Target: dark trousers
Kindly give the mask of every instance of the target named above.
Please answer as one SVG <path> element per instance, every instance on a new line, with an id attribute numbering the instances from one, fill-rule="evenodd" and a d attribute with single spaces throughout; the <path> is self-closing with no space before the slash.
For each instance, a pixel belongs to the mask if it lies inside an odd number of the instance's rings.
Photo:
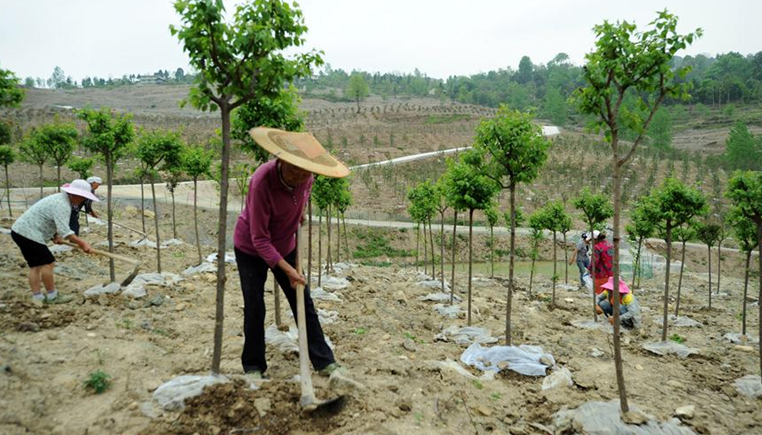
<path id="1" fill-rule="evenodd" d="M 72 210 L 71 212 L 70 221 L 69 225 L 72 231 L 74 231 L 75 235 L 79 236 L 80 228 L 79 215 L 79 211 Z"/>
<path id="2" fill-rule="evenodd" d="M 240 278 L 244 301 L 244 345 L 241 359 L 244 372 L 257 370 L 264 373 L 267 368 L 265 349 L 265 318 L 266 310 L 264 296 L 264 290 L 269 266 L 260 258 L 241 251 L 236 248 L 235 255 Z M 312 300 L 309 291 L 309 287 L 305 285 L 305 311 L 307 326 L 308 349 L 310 359 L 315 370 L 320 370 L 335 362 L 333 352 L 327 344 Z M 287 275 L 281 269 L 276 267 L 273 271 L 276 279 L 287 299 L 296 320 L 297 314 L 296 292 L 292 289 Z M 290 264 L 294 267 L 296 249 L 284 258 Z"/>

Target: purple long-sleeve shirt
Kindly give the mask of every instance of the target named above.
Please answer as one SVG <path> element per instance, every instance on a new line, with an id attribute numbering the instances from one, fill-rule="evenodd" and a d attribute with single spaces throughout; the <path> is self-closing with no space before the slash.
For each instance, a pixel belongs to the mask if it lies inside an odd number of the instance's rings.
<path id="1" fill-rule="evenodd" d="M 260 166 L 251 178 L 245 206 L 237 221 L 234 233 L 234 246 L 244 252 L 261 258 L 272 268 L 296 247 L 295 234 L 301 219 L 304 207 L 309 197 L 314 178 L 310 177 L 307 181 L 290 190 L 281 181 L 277 168 L 277 160 L 272 160 Z"/>

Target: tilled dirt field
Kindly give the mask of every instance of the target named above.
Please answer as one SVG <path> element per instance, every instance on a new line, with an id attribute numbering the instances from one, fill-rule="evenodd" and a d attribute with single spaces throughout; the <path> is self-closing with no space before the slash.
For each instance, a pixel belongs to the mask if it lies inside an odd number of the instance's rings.
<path id="1" fill-rule="evenodd" d="M 334 313 L 323 326 L 335 347 L 336 356 L 366 389 L 330 390 L 326 379 L 313 375 L 318 397 L 347 394 L 346 407 L 336 415 L 301 416 L 298 406 L 299 384 L 292 381 L 298 373 L 298 357 L 268 347 L 269 381 L 256 391 L 239 379 L 242 342 L 242 299 L 236 268 L 229 264 L 221 373 L 234 381 L 209 387 L 200 397 L 187 400 L 183 412 L 162 411 L 152 399 L 152 392 L 163 383 L 183 374 L 206 375 L 210 372 L 214 321 L 215 275 L 208 273 L 192 276 L 167 287 L 147 286 L 148 296 L 134 300 L 116 294 L 84 299 L 82 291 L 108 280 L 107 261 L 75 252 L 58 254 L 58 290 L 77 297 L 66 305 L 35 305 L 30 302 L 26 280 L 27 268 L 9 236 L 0 235 L 0 433 L 5 434 L 224 434 L 247 433 L 282 434 L 390 434 L 553 433 L 553 413 L 564 407 L 573 407 L 592 400 L 606 401 L 617 398 L 610 333 L 576 327 L 573 322 L 591 319 L 591 300 L 585 291 L 557 289 L 557 309 L 550 309 L 551 283 L 547 277 L 537 277 L 532 298 L 522 289 L 528 286 L 527 277 L 520 275 L 513 306 L 514 343 L 539 345 L 573 374 L 574 386 L 543 391 L 543 379 L 501 371 L 494 380 L 480 379 L 477 369 L 465 368 L 473 377 L 454 370 L 442 362 L 459 361 L 465 346 L 435 339 L 447 326 L 466 326 L 465 318 L 448 319 L 420 298 L 436 290 L 420 285 L 423 278 L 414 268 L 353 266 L 342 273 L 350 287 L 332 292 L 341 302 L 316 300 L 317 308 Z M 703 327 L 670 328 L 669 335 L 675 334 L 700 353 L 686 358 L 656 356 L 640 348 L 643 343 L 659 341 L 662 298 L 660 277 L 645 282 L 636 292 L 644 310 L 643 329 L 623 334 L 624 364 L 630 402 L 661 420 L 671 417 L 679 406 L 695 405 L 695 416 L 683 422 L 700 434 L 755 434 L 762 428 L 762 405 L 736 392 L 733 380 L 758 371 L 758 348 L 753 344 L 731 344 L 721 337 L 728 332 L 740 332 L 741 280 L 723 277 L 723 295 L 715 296 L 712 310 L 706 309 L 706 279 L 701 270 L 689 270 L 683 284 L 682 314 L 702 323 Z M 473 284 L 473 324 L 487 329 L 503 343 L 506 291 L 502 280 L 478 277 Z M 195 247 L 188 244 L 163 248 L 163 270 L 177 274 L 194 263 Z M 83 384 L 96 369 L 111 375 L 112 386 L 100 395 L 84 388 Z M 122 235 L 117 252 L 152 263 L 153 249 L 128 247 Z M 96 242 L 105 240 L 105 227 L 92 226 L 86 239 Z M 757 305 L 750 305 L 748 328 L 757 331 Z M 455 293 L 465 299 L 466 276 L 458 275 Z M 272 294 L 268 293 L 268 325 L 273 322 Z M 119 265 L 116 278 L 126 277 L 129 268 Z M 284 320 L 292 321 L 284 308 Z"/>

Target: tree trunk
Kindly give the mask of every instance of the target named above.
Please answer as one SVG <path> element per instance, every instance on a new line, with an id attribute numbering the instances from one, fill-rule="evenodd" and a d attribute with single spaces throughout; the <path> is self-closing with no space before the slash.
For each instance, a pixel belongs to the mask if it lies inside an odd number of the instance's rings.
<path id="1" fill-rule="evenodd" d="M 494 227 L 490 225 L 490 250 L 491 272 L 491 278 L 494 278 Z"/>
<path id="2" fill-rule="evenodd" d="M 458 211 L 454 209 L 453 235 L 452 233 L 451 259 L 452 257 L 451 266 L 451 286 L 450 305 L 453 305 L 454 301 L 455 277 L 455 268 L 456 240 L 457 218 Z"/>
<path id="3" fill-rule="evenodd" d="M 469 256 L 468 279 L 468 308 L 467 325 L 471 326 L 472 322 L 471 318 L 472 306 L 472 254 L 473 240 L 472 236 L 473 232 L 473 214 L 474 210 L 470 208 L 469 213 Z"/>
<path id="4" fill-rule="evenodd" d="M 10 217 L 13 217 L 10 198 L 10 191 L 9 176 L 8 167 L 6 164 L 5 167 L 6 189 L 6 195 L 9 214 Z"/>
<path id="5" fill-rule="evenodd" d="M 749 278 L 749 274 L 751 254 L 751 249 L 746 254 L 745 280 L 744 286 L 744 290 L 742 307 L 742 335 L 746 336 L 746 329 L 747 299 Z"/>
<path id="6" fill-rule="evenodd" d="M 718 294 L 720 293 L 721 275 L 721 249 L 722 241 L 721 239 L 718 243 L 718 247 L 717 262 L 718 268 L 717 279 L 716 294 L 720 295 Z"/>
<path id="7" fill-rule="evenodd" d="M 597 322 L 598 318 L 596 309 L 597 305 L 595 289 L 595 245 L 596 241 L 593 235 L 594 233 L 594 223 L 590 220 L 590 233 L 592 248 L 592 253 L 590 258 L 591 262 L 590 275 L 593 285 L 592 292 L 592 297 L 593 311 L 594 321 Z"/>
<path id="8" fill-rule="evenodd" d="M 431 253 L 431 265 L 432 279 L 436 279 L 435 264 L 436 259 L 435 258 L 433 231 L 431 221 L 429 218 L 428 222 L 429 230 L 429 234 Z"/>
<path id="9" fill-rule="evenodd" d="M 224 312 L 224 299 L 226 279 L 225 262 L 227 227 L 227 212 L 229 177 L 230 149 L 230 110 L 226 102 L 220 105 L 222 124 L 222 135 L 223 145 L 221 159 L 220 196 L 218 241 L 216 297 L 215 325 L 214 338 L 214 348 L 212 366 L 212 373 L 215 375 L 219 374 L 222 348 Z"/>
<path id="10" fill-rule="evenodd" d="M 709 256 L 708 254 L 709 260 L 709 309 L 713 308 L 712 307 L 712 247 L 708 245 L 707 246 L 707 252 L 709 252 Z"/>
<path id="11" fill-rule="evenodd" d="M 636 278 L 639 272 L 640 266 L 640 258 L 643 239 L 642 237 L 638 237 L 638 245 L 636 253 L 635 260 L 633 265 L 633 269 L 632 288 L 635 289 Z M 679 293 L 679 288 L 678 291 Z"/>
<path id="12" fill-rule="evenodd" d="M 533 278 L 535 269 L 535 265 L 537 253 L 533 252 L 531 260 L 530 277 L 529 285 L 528 294 L 530 300 L 532 299 L 533 289 Z"/>
<path id="13" fill-rule="evenodd" d="M 341 261 L 340 257 L 341 243 L 341 225 L 340 214 L 337 210 L 336 218 L 337 226 L 337 236 L 336 257 L 336 263 L 340 263 Z"/>
<path id="14" fill-rule="evenodd" d="M 350 254 L 348 242 L 348 234 L 347 232 L 345 215 L 342 211 L 342 219 L 344 232 L 345 252 L 345 256 L 348 262 L 350 259 Z"/>
<path id="15" fill-rule="evenodd" d="M 620 299 L 618 296 L 619 292 L 619 280 L 620 274 L 619 259 L 620 238 L 621 230 L 621 168 L 618 164 L 618 151 L 617 153 L 618 141 L 615 135 L 612 140 L 613 156 L 613 163 L 614 217 L 614 240 L 613 277 L 613 300 L 614 334 L 613 339 L 616 376 L 620 400 L 620 407 L 623 414 L 629 411 L 626 393 L 626 388 L 623 373 L 620 337 L 620 315 L 619 311 Z"/>
<path id="16" fill-rule="evenodd" d="M 569 247 L 566 243 L 566 233 L 564 233 L 564 262 L 566 270 L 564 277 L 564 283 L 565 285 L 569 285 Z"/>
<path id="17" fill-rule="evenodd" d="M 154 219 L 156 236 L 157 262 L 157 269 L 158 273 L 162 274 L 161 265 L 161 244 L 158 218 L 159 220 L 159 214 L 158 205 L 156 199 L 154 181 L 152 176 L 150 182 L 151 185 L 152 197 L 154 209 Z M 224 252 L 223 256 L 219 256 L 217 260 L 224 262 Z"/>
<path id="18" fill-rule="evenodd" d="M 679 315 L 680 300 L 681 294 L 681 288 L 684 268 L 685 258 L 685 248 L 686 242 L 685 239 L 682 243 L 681 265 L 678 284 L 676 304 L 675 311 L 675 316 L 678 317 Z"/>
<path id="19" fill-rule="evenodd" d="M 667 338 L 668 320 L 669 285 L 671 258 L 671 254 L 672 242 L 671 238 L 672 230 L 671 221 L 667 218 L 666 225 L 666 242 L 667 246 L 666 257 L 666 266 L 664 282 L 664 287 L 663 318 L 662 337 L 662 341 L 666 342 Z"/>
<path id="20" fill-rule="evenodd" d="M 144 184 L 144 179 L 142 175 L 141 175 L 140 179 L 141 191 L 141 212 L 142 230 L 144 234 L 147 234 L 146 228 L 145 215 L 144 213 L 145 209 L 145 205 Z"/>
<path id="21" fill-rule="evenodd" d="M 176 215 L 175 196 L 174 189 L 170 190 L 172 202 L 172 218 L 173 234 L 173 238 L 177 240 L 176 223 Z"/>
<path id="22" fill-rule="evenodd" d="M 321 285 L 322 277 L 322 231 L 321 233 L 322 225 L 323 211 L 321 208 L 319 211 L 318 240 L 318 287 L 322 286 Z"/>
<path id="23" fill-rule="evenodd" d="M 333 272 L 331 245 L 331 238 L 332 228 L 331 230 L 332 218 L 331 205 L 329 205 L 326 210 L 327 216 L 327 247 L 326 258 L 327 262 L 326 267 L 327 272 Z"/>
<path id="24" fill-rule="evenodd" d="M 510 346 L 512 342 L 511 335 L 511 321 L 512 299 L 514 287 L 514 270 L 515 248 L 516 219 L 515 198 L 516 185 L 512 181 L 509 186 L 510 192 L 510 212 L 511 216 L 510 221 L 510 244 L 509 267 L 509 276 L 507 294 L 506 317 L 506 327 L 505 331 L 506 339 L 506 345 Z"/>
<path id="25" fill-rule="evenodd" d="M 203 262 L 202 256 L 200 240 L 199 235 L 198 225 L 197 208 L 197 197 L 198 193 L 197 184 L 197 178 L 194 178 L 194 222 L 195 234 L 198 256 L 198 266 Z"/>
<path id="26" fill-rule="evenodd" d="M 440 214 L 440 271 L 441 285 L 442 293 L 445 293 L 445 288 L 444 265 L 444 210 Z"/>
<path id="27" fill-rule="evenodd" d="M 420 222 L 418 222 L 416 228 L 416 254 L 415 265 L 416 271 L 418 271 L 419 261 L 419 256 L 420 236 Z M 425 274 L 425 269 L 424 272 Z"/>
<path id="28" fill-rule="evenodd" d="M 556 231 L 553 231 L 553 257 L 554 261 L 553 270 L 553 276 L 552 280 L 553 282 L 552 299 L 551 304 L 554 309 L 556 305 L 556 286 L 558 278 L 557 273 L 557 248 Z"/>
<path id="29" fill-rule="evenodd" d="M 424 274 L 428 274 L 428 245 L 426 231 L 426 221 L 424 220 L 422 221 L 423 225 L 423 244 L 422 242 L 423 250 L 423 262 Z"/>
<path id="30" fill-rule="evenodd" d="M 59 163 L 57 166 L 57 192 L 60 193 L 61 189 L 61 167 Z"/>
<path id="31" fill-rule="evenodd" d="M 311 288 L 312 284 L 311 280 L 312 266 L 313 249 L 312 234 L 313 231 L 312 226 L 312 210 L 311 195 L 308 201 L 308 256 L 307 279 L 307 283 Z"/>
<path id="32" fill-rule="evenodd" d="M 113 254 L 113 219 L 112 196 L 113 165 L 113 164 L 111 155 L 107 155 L 105 156 L 108 181 L 107 188 L 107 217 L 108 221 L 107 236 L 109 247 L 109 252 Z M 115 266 L 113 258 L 109 258 L 109 262 L 110 282 L 115 282 Z"/>
<path id="33" fill-rule="evenodd" d="M 758 221 L 757 224 L 758 252 L 758 271 L 759 275 L 758 280 L 758 301 L 759 315 L 758 319 L 759 335 L 762 339 L 762 222 Z M 760 352 L 760 373 L 762 373 L 762 345 L 759 346 Z"/>
<path id="34" fill-rule="evenodd" d="M 39 165 L 40 183 L 40 199 L 42 199 L 44 194 L 43 191 L 44 185 L 43 166 L 44 165 Z"/>

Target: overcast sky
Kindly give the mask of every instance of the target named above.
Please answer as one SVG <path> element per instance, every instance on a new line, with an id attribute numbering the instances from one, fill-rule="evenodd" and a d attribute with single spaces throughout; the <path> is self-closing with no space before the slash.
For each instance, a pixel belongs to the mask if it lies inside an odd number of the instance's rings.
<path id="1" fill-rule="evenodd" d="M 468 75 L 506 67 L 516 68 L 522 55 L 529 55 L 535 64 L 545 63 L 559 52 L 568 53 L 574 63 L 580 64 L 594 42 L 591 28 L 605 19 L 633 21 L 643 27 L 665 6 L 680 17 L 679 30 L 683 33 L 702 27 L 705 35 L 682 54 L 738 52 L 745 54 L 762 51 L 762 32 L 758 28 L 762 10 L 761 0 L 660 0 L 614 1 L 597 0 L 555 1 L 478 0 L 301 0 L 300 4 L 308 27 L 307 45 L 325 51 L 324 59 L 335 68 L 388 72 L 412 72 L 415 68 L 432 77 L 445 78 L 450 75 Z M 162 69 L 188 68 L 187 59 L 176 39 L 169 34 L 168 25 L 178 21 L 170 0 L 0 0 L 0 67 L 13 70 L 21 79 L 28 76 L 48 78 L 57 64 L 77 81 L 86 76 L 119 77 L 123 74 L 152 72 Z M 233 1 L 225 0 L 231 11 Z"/>

